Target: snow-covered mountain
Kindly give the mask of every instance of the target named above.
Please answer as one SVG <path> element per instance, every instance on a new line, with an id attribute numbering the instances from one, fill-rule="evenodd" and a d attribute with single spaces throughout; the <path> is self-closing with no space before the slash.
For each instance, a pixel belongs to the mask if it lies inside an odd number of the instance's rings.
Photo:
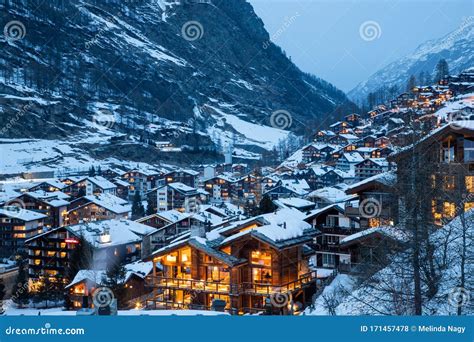
<path id="1" fill-rule="evenodd" d="M 185 0 L 176 1 L 154 0 L 91 0 L 63 1 L 22 0 L 1 2 L 0 7 L 5 34 L 0 37 L 0 128 L 0 137 L 55 139 L 91 132 L 103 133 L 104 140 L 124 133 L 157 141 L 170 140 L 178 146 L 187 145 L 208 148 L 214 144 L 224 145 L 232 141 L 238 151 L 253 157 L 252 153 L 271 149 L 291 131 L 300 133 L 309 122 L 319 122 L 339 105 L 348 102 L 345 94 L 327 82 L 302 72 L 289 60 L 280 48 L 269 42 L 269 35 L 250 4 L 244 0 Z M 109 152 L 121 152 L 110 147 Z"/>
<path id="2" fill-rule="evenodd" d="M 384 86 L 388 88 L 393 85 L 405 87 L 407 81 L 411 75 L 418 76 L 420 72 L 426 72 L 432 75 L 436 65 L 439 60 L 444 58 L 448 63 L 452 74 L 458 73 L 470 67 L 474 66 L 474 17 L 472 16 L 466 18 L 458 28 L 441 38 L 428 41 L 420 45 L 414 52 L 391 63 L 375 73 L 367 80 L 359 84 L 348 93 L 349 98 L 358 103 L 366 100 L 368 94 Z"/>

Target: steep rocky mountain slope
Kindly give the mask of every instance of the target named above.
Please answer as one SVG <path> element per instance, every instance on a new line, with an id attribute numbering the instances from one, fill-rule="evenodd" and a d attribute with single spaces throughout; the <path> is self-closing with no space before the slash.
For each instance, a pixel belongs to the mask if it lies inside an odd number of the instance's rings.
<path id="1" fill-rule="evenodd" d="M 303 73 L 288 59 L 279 47 L 268 43 L 269 35 L 250 4 L 244 0 L 196 0 L 176 1 L 154 0 L 88 0 L 68 1 L 8 0 L 0 5 L 5 34 L 1 36 L 0 76 L 0 137 L 54 139 L 75 136 L 83 131 L 104 133 L 103 138 L 123 133 L 158 140 L 170 140 L 179 145 L 216 146 L 231 142 L 236 146 L 270 150 L 291 131 L 301 134 L 309 123 L 321 123 L 328 115 L 348 102 L 345 94 L 323 80 Z M 271 116 L 276 110 L 279 117 Z"/>
<path id="2" fill-rule="evenodd" d="M 407 81 L 411 75 L 418 76 L 420 72 L 425 72 L 433 74 L 435 67 L 439 60 L 444 58 L 448 62 L 451 74 L 456 74 L 470 67 L 474 66 L 474 16 L 466 18 L 457 29 L 441 38 L 428 41 L 422 44 L 411 54 L 401 58 L 391 63 L 374 74 L 367 80 L 359 84 L 348 93 L 349 98 L 359 103 L 366 100 L 368 94 L 383 86 L 389 87 L 394 85 L 404 87 Z"/>

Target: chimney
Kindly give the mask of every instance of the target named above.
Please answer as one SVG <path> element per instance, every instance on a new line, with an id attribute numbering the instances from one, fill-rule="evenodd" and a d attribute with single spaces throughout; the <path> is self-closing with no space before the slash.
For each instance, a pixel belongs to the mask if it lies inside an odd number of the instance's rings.
<path id="1" fill-rule="evenodd" d="M 100 234 L 99 239 L 100 243 L 103 244 L 109 243 L 111 242 L 111 238 L 110 231 L 109 227 L 104 227 L 104 229 L 102 233 Z"/>
<path id="2" fill-rule="evenodd" d="M 193 237 L 197 237 L 204 238 L 206 234 L 206 233 L 204 225 L 200 224 L 198 225 L 192 225 L 190 228 L 190 236 Z"/>
<path id="3" fill-rule="evenodd" d="M 287 227 L 286 221 L 284 222 L 283 223 L 283 229 L 286 229 Z"/>

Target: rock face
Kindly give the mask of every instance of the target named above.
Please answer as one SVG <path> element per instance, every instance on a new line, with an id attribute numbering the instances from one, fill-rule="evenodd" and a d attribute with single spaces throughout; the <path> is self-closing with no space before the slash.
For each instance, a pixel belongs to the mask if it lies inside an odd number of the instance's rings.
<path id="1" fill-rule="evenodd" d="M 0 55 L 0 125 L 10 127 L 0 132 L 1 137 L 56 138 L 75 134 L 79 131 L 96 130 L 97 113 L 113 117 L 115 131 L 133 133 L 145 131 L 156 140 L 165 138 L 184 139 L 183 135 L 191 133 L 209 137 L 225 130 L 239 137 L 242 133 L 237 124 L 243 121 L 269 126 L 271 114 L 278 110 L 291 114 L 291 125 L 277 126 L 300 134 L 309 123 L 320 123 L 337 108 L 348 103 L 345 94 L 327 82 L 302 72 L 288 59 L 280 48 L 269 42 L 269 36 L 250 4 L 243 0 L 196 0 L 176 1 L 154 0 L 91 0 L 83 1 L 49 0 L 8 0 L 0 6 L 5 33 L 0 40 L 2 51 Z M 242 144 L 252 144 L 247 135 Z"/>
<path id="2" fill-rule="evenodd" d="M 411 75 L 418 76 L 420 72 L 425 72 L 433 75 L 435 67 L 439 60 L 444 58 L 448 62 L 451 73 L 456 74 L 470 67 L 474 66 L 474 17 L 471 16 L 465 19 L 461 24 L 459 28 L 439 39 L 431 40 L 422 44 L 411 54 L 395 61 L 373 74 L 368 80 L 363 82 L 358 85 L 348 93 L 349 98 L 357 102 L 365 101 L 368 94 L 384 86 L 388 88 L 395 85 L 405 87 L 407 81 Z"/>

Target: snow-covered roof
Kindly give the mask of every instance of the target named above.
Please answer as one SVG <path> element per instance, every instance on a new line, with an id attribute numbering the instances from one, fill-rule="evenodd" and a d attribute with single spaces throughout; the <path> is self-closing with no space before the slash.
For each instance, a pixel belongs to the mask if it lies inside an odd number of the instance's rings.
<path id="1" fill-rule="evenodd" d="M 64 288 L 68 288 L 73 286 L 84 281 L 89 281 L 95 284 L 102 284 L 105 279 L 107 274 L 106 270 L 79 270 L 74 279 Z M 125 276 L 122 283 L 126 283 L 133 274 L 143 279 L 149 274 L 150 274 L 153 268 L 153 262 L 146 262 L 139 261 L 125 265 L 124 264 L 125 272 Z"/>
<path id="2" fill-rule="evenodd" d="M 174 210 L 162 211 L 161 211 L 155 214 L 155 215 L 160 217 L 166 220 L 171 223 L 175 223 L 183 220 L 188 218 L 192 215 L 188 213 L 183 213 L 173 209 Z"/>
<path id="3" fill-rule="evenodd" d="M 24 195 L 43 201 L 54 207 L 60 207 L 69 205 L 70 202 L 67 200 L 69 197 L 68 195 L 64 193 L 59 191 L 51 192 L 46 192 L 42 190 L 36 190 L 38 191 L 24 193 Z"/>
<path id="4" fill-rule="evenodd" d="M 279 245 L 286 241 L 302 237 L 308 234 L 310 235 L 317 232 L 310 224 L 304 221 L 305 215 L 296 209 L 286 208 L 282 208 L 273 213 L 260 215 L 266 223 L 262 226 L 243 231 L 226 238 L 221 243 L 222 246 L 234 240 L 246 235 L 251 234 L 273 244 Z"/>
<path id="5" fill-rule="evenodd" d="M 108 210 L 117 214 L 121 214 L 126 213 L 131 211 L 131 205 L 125 200 L 111 194 L 105 193 L 100 193 L 102 194 L 84 196 L 83 198 L 87 199 L 87 201 L 91 202 Z"/>
<path id="6" fill-rule="evenodd" d="M 185 193 L 196 193 L 196 188 L 191 187 L 183 183 L 179 182 L 173 182 L 175 183 L 170 183 L 166 186 L 168 186 L 178 191 Z"/>
<path id="7" fill-rule="evenodd" d="M 283 204 L 284 206 L 297 208 L 303 208 L 316 205 L 314 204 L 316 203 L 307 200 L 295 197 L 290 197 L 292 198 L 282 198 L 274 202 L 277 202 Z"/>
<path id="8" fill-rule="evenodd" d="M 340 245 L 345 245 L 353 242 L 362 238 L 368 237 L 374 234 L 380 234 L 384 236 L 400 242 L 404 242 L 408 241 L 408 236 L 406 232 L 399 227 L 385 226 L 379 227 L 369 228 L 356 233 L 345 237 L 340 241 Z"/>
<path id="9" fill-rule="evenodd" d="M 113 183 L 109 181 L 105 178 L 101 176 L 96 176 L 92 177 L 87 177 L 87 181 L 88 181 L 105 190 L 112 189 L 116 188 L 117 186 Z"/>
<path id="10" fill-rule="evenodd" d="M 62 189 L 66 187 L 66 185 L 59 180 L 57 179 L 46 179 L 48 180 L 44 180 L 40 183 L 33 186 L 28 189 L 30 189 L 37 186 L 42 184 L 46 184 L 59 189 Z"/>
<path id="11" fill-rule="evenodd" d="M 282 184 L 281 185 L 294 193 L 298 195 L 304 195 L 309 192 L 310 188 L 306 180 L 302 179 L 303 180 L 291 179 L 281 180 Z"/>
<path id="12" fill-rule="evenodd" d="M 348 200 L 353 199 L 354 196 L 348 196 L 345 191 L 335 187 L 325 187 L 312 191 L 309 195 L 308 193 L 307 197 L 312 198 L 320 198 L 325 200 L 330 203 L 336 203 L 343 202 Z"/>
<path id="13" fill-rule="evenodd" d="M 357 152 L 347 152 L 343 154 L 343 158 L 348 159 L 346 160 L 350 163 L 357 163 L 364 160 L 364 158 Z"/>
<path id="14" fill-rule="evenodd" d="M 0 208 L 0 215 L 3 215 L 12 218 L 18 219 L 27 222 L 47 218 L 47 216 L 43 214 L 33 211 L 21 208 L 17 206 L 13 205 L 11 206 L 7 206 Z"/>
<path id="15" fill-rule="evenodd" d="M 104 248 L 112 246 L 121 245 L 135 242 L 139 242 L 143 239 L 140 237 L 149 234 L 157 229 L 139 223 L 137 222 L 124 219 L 111 219 L 109 220 L 96 221 L 67 226 L 65 228 L 78 237 L 82 236 L 85 239 L 93 246 L 96 248 Z M 110 234 L 110 242 L 105 243 L 101 243 L 100 236 L 107 232 Z"/>
<path id="16" fill-rule="evenodd" d="M 394 186 L 397 180 L 397 177 L 395 173 L 391 171 L 388 172 L 381 173 L 371 177 L 365 179 L 359 182 L 355 183 L 351 185 L 346 189 L 346 193 L 350 194 L 352 193 L 359 188 L 364 186 L 373 182 L 379 183 L 389 187 Z"/>

